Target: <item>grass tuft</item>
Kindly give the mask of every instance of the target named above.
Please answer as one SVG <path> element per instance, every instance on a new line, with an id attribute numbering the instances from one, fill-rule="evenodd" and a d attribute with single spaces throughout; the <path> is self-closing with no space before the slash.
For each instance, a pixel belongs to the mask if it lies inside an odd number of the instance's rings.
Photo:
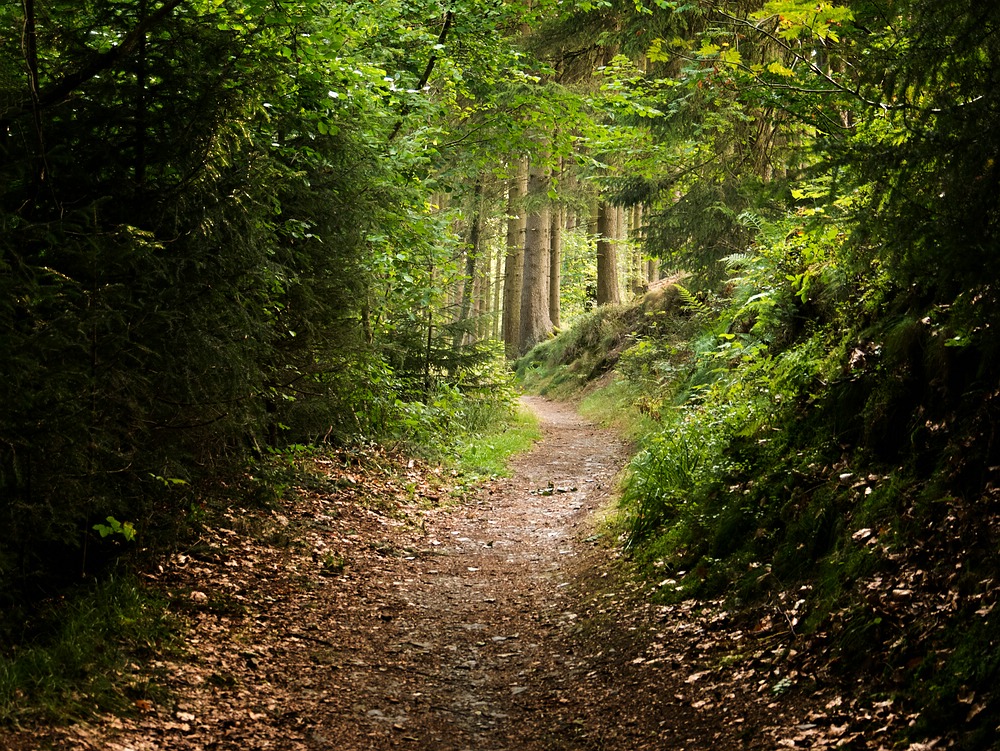
<path id="1" fill-rule="evenodd" d="M 13 726 L 34 722 L 63 722 L 88 718 L 103 711 L 126 711 L 137 699 L 144 699 L 157 692 L 156 687 L 133 675 L 130 665 L 145 663 L 169 646 L 171 627 L 164 605 L 143 588 L 135 577 L 114 575 L 69 599 L 58 598 L 46 603 L 24 621 L 24 633 L 7 639 L 9 646 L 0 653 L 0 724 Z"/>
<path id="2" fill-rule="evenodd" d="M 508 463 L 511 456 L 528 450 L 541 437 L 537 420 L 532 413 L 522 408 L 506 419 L 494 422 L 488 427 L 479 432 L 465 437 L 456 443 L 454 458 L 456 471 L 473 481 L 484 478 L 509 476 Z"/>

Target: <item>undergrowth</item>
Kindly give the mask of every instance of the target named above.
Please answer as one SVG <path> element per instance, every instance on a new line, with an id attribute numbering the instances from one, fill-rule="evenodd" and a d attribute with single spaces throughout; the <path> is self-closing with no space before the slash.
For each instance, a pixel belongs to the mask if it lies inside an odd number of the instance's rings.
<path id="1" fill-rule="evenodd" d="M 727 596 L 748 626 L 767 610 L 778 608 L 792 627 L 802 655 L 821 651 L 827 670 L 877 697 L 894 696 L 918 718 L 900 734 L 918 737 L 944 725 L 954 730 L 959 748 L 981 748 L 1000 717 L 998 631 L 1000 512 L 996 511 L 1000 460 L 994 422 L 1000 411 L 998 376 L 987 338 L 968 337 L 975 314 L 959 299 L 954 306 L 932 305 L 878 275 L 852 279 L 836 261 L 840 236 L 825 229 L 813 235 L 784 226 L 765 228 L 760 248 L 726 259 L 730 278 L 721 292 L 696 295 L 678 285 L 675 303 L 650 325 L 648 300 L 597 312 L 521 359 L 518 372 L 532 389 L 582 400 L 592 418 L 621 426 L 637 444 L 610 527 L 646 577 L 671 582 L 671 587 L 653 587 L 657 601 Z M 797 267 L 788 264 L 803 243 L 812 243 Z"/>
<path id="2" fill-rule="evenodd" d="M 4 647 L 0 655 L 0 724 L 19 725 L 35 722 L 62 722 L 86 718 L 101 712 L 134 710 L 135 701 L 148 700 L 163 690 L 149 680 L 149 664 L 176 646 L 176 627 L 163 602 L 156 598 L 133 575 L 114 575 L 75 594 L 46 601 L 20 614 L 20 628 L 13 632 L 14 613 L 7 613 Z"/>
<path id="3" fill-rule="evenodd" d="M 465 484 L 476 483 L 487 478 L 508 476 L 508 464 L 511 456 L 529 449 L 540 437 L 539 425 L 531 412 L 519 410 L 501 420 L 497 420 L 475 432 L 455 438 L 452 459 L 455 468 L 463 478 Z"/>
<path id="4" fill-rule="evenodd" d="M 151 666 L 164 654 L 181 647 L 183 624 L 171 615 L 172 605 L 154 595 L 135 571 L 155 569 L 157 558 L 181 546 L 189 552 L 200 549 L 202 533 L 223 521 L 227 526 L 255 525 L 254 513 L 234 514 L 233 510 L 274 509 L 281 498 L 292 498 L 301 491 L 335 493 L 345 490 L 316 468 L 323 466 L 358 467 L 373 464 L 388 474 L 398 469 L 402 455 L 441 466 L 430 474 L 460 497 L 486 479 L 505 474 L 509 456 L 529 448 L 539 435 L 534 418 L 518 409 L 512 376 L 503 363 L 494 359 L 448 383 L 442 381 L 417 398 L 395 401 L 382 435 L 333 443 L 320 435 L 316 441 L 263 449 L 239 472 L 194 484 L 168 478 L 153 478 L 161 496 L 150 501 L 148 514 L 142 518 L 104 520 L 81 533 L 89 543 L 85 582 L 53 584 L 30 600 L 7 600 L 0 616 L 0 725 L 21 726 L 74 722 L 105 712 L 125 714 L 139 712 L 148 701 L 163 705 L 166 690 L 157 683 Z M 384 503 L 377 488 L 351 486 L 350 498 L 359 505 Z"/>

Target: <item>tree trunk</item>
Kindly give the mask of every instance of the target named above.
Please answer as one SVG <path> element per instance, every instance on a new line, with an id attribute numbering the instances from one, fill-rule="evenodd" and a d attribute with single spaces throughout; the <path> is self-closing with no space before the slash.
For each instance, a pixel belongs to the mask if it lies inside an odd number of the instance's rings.
<path id="1" fill-rule="evenodd" d="M 549 299 L 548 286 L 550 243 L 550 210 L 543 202 L 548 190 L 548 178 L 543 169 L 532 164 L 528 186 L 528 198 L 534 203 L 528 215 L 524 251 L 524 268 L 520 312 L 520 331 L 518 353 L 523 354 L 551 333 L 552 325 L 549 315 Z"/>
<path id="2" fill-rule="evenodd" d="M 503 339 L 507 356 L 512 358 L 517 356 L 520 327 L 520 312 L 526 221 L 524 202 L 528 185 L 528 164 L 525 158 L 518 163 L 516 176 L 509 181 L 508 194 L 507 248 L 503 290 Z"/>
<path id="3" fill-rule="evenodd" d="M 651 258 L 647 262 L 647 278 L 651 284 L 660 280 L 659 259 Z"/>
<path id="4" fill-rule="evenodd" d="M 549 270 L 549 314 L 550 322 L 553 328 L 560 328 L 560 301 L 562 246 L 562 230 L 565 212 L 560 207 L 553 207 L 551 211 L 550 249 Z"/>
<path id="5" fill-rule="evenodd" d="M 146 156 L 148 103 L 146 97 L 147 77 L 148 79 L 146 52 L 147 43 L 146 34 L 143 34 L 139 42 L 136 61 L 136 87 L 135 118 L 135 147 L 134 164 L 135 198 L 136 206 L 141 209 L 145 198 L 145 191 L 147 160 Z M 140 0 L 139 7 L 139 17 L 140 23 L 146 20 L 148 0 Z"/>
<path id="6" fill-rule="evenodd" d="M 34 0 L 23 0 L 24 21 L 22 33 L 22 51 L 27 69 L 29 89 L 31 96 L 32 118 L 37 143 L 36 168 L 36 188 L 40 191 L 46 181 L 47 175 L 46 148 L 41 115 L 40 76 L 38 66 L 36 16 Z"/>
<path id="7" fill-rule="evenodd" d="M 467 338 L 474 330 L 470 328 L 468 324 L 473 303 L 477 270 L 477 262 L 481 251 L 483 179 L 481 175 L 476 181 L 473 198 L 473 204 L 469 232 L 469 240 L 466 253 L 465 276 L 459 313 L 457 321 L 457 329 L 453 343 L 453 349 L 458 350 Z"/>
<path id="8" fill-rule="evenodd" d="M 496 268 L 490 271 L 493 275 L 493 297 L 492 314 L 490 318 L 492 335 L 491 338 L 495 340 L 501 340 L 501 294 L 503 290 L 503 270 L 504 258 L 497 252 L 495 262 Z"/>
<path id="9" fill-rule="evenodd" d="M 643 258 L 643 245 L 641 241 L 641 225 L 642 209 L 641 205 L 635 205 L 629 209 L 627 213 L 629 226 L 628 234 L 631 257 L 631 278 L 630 282 L 633 294 L 642 295 L 648 286 L 648 280 L 646 274 L 646 265 Z"/>
<path id="10" fill-rule="evenodd" d="M 480 251 L 481 259 L 480 270 L 477 277 L 475 310 L 474 312 L 477 319 L 477 339 L 484 339 L 490 336 L 491 303 L 493 295 L 492 288 L 492 275 L 493 271 L 492 244 L 489 237 L 480 236 Z"/>
<path id="11" fill-rule="evenodd" d="M 597 305 L 620 304 L 621 298 L 619 287 L 616 239 L 617 239 L 617 208 L 602 201 L 598 204 L 597 217 Z"/>

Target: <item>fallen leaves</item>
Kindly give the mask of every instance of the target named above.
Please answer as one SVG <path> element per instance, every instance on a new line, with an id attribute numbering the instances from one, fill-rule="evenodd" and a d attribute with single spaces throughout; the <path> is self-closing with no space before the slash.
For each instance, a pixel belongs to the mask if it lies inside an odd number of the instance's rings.
<path id="1" fill-rule="evenodd" d="M 381 453 L 369 463 L 357 455 L 314 460 L 324 479 L 269 510 L 224 509 L 201 529 L 197 538 L 149 574 L 188 625 L 186 654 L 160 658 L 139 669 L 164 675 L 169 699 L 136 698 L 134 717 L 108 718 L 66 730 L 58 748 L 110 751 L 264 750 L 485 747 L 622 750 L 752 748 L 899 749 L 898 739 L 921 718 L 906 702 L 871 696 L 839 680 L 830 646 L 832 634 L 850 624 L 851 612 L 835 613 L 823 627 L 804 634 L 817 597 L 808 586 L 775 591 L 766 605 L 751 612 L 735 611 L 720 600 L 652 604 L 649 594 L 677 587 L 689 572 L 660 572 L 654 584 L 628 580 L 616 551 L 605 549 L 591 528 L 570 526 L 585 513 L 579 499 L 562 497 L 588 480 L 543 484 L 553 456 L 537 455 L 520 484 L 495 485 L 463 507 L 441 508 L 435 501 L 449 494 L 435 469 Z M 933 614 L 990 616 L 1000 595 L 992 579 L 970 588 L 963 567 L 944 573 L 899 555 L 887 566 L 858 580 L 855 588 L 874 616 L 892 624 Z M 967 724 L 980 720 L 990 697 L 964 685 L 954 698 Z M 864 526 L 851 535 L 856 546 L 889 556 L 888 533 Z M 949 742 L 936 738 L 909 742 L 909 751 L 946 747 Z M 607 450 L 606 439 L 597 433 L 583 439 L 587 451 Z M 585 451 L 556 449 L 561 464 Z"/>

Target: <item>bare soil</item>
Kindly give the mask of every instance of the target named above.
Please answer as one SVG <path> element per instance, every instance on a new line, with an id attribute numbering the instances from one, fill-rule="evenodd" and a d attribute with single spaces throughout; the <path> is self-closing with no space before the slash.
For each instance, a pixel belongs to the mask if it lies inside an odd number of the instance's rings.
<path id="1" fill-rule="evenodd" d="M 570 406 L 534 397 L 524 401 L 540 418 L 544 436 L 532 451 L 516 458 L 512 477 L 490 483 L 460 504 L 446 503 L 433 471 L 412 467 L 387 473 L 327 461 L 331 489 L 303 491 L 281 508 L 256 517 L 239 511 L 148 576 L 170 599 L 189 633 L 182 653 L 132 667 L 137 696 L 131 717 L 105 717 L 68 728 L 0 736 L 0 747 L 132 751 L 217 749 L 507 751 L 775 748 L 779 746 L 825 748 L 860 740 L 849 705 L 814 676 L 782 673 L 781 658 L 790 635 L 779 618 L 747 628 L 734 623 L 720 602 L 651 605 L 650 594 L 671 583 L 634 584 L 614 540 L 607 540 L 598 519 L 611 504 L 628 449 L 619 437 L 584 422 Z M 167 692 L 143 692 L 143 683 L 152 673 Z"/>

